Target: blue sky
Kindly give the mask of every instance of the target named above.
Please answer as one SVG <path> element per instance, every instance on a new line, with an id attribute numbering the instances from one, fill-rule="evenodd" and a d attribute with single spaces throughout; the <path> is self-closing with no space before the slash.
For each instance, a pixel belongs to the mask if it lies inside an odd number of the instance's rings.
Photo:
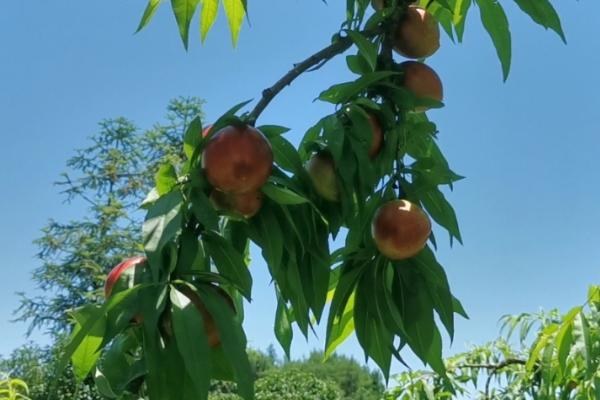
<path id="1" fill-rule="evenodd" d="M 456 340 L 446 353 L 464 350 L 466 343 L 478 343 L 495 337 L 501 314 L 557 307 L 564 310 L 583 301 L 588 284 L 600 283 L 600 201 L 599 174 L 600 125 L 597 120 L 600 96 L 600 49 L 597 1 L 556 1 L 570 43 L 565 47 L 555 35 L 535 25 L 510 2 L 504 0 L 513 31 L 513 67 L 508 83 L 502 83 L 500 68 L 490 41 L 481 29 L 477 9 L 470 16 L 463 45 L 454 45 L 444 37 L 441 50 L 429 60 L 444 81 L 447 107 L 430 113 L 440 129 L 440 144 L 455 170 L 466 177 L 449 196 L 458 212 L 465 244 L 451 249 L 443 242 L 437 255 L 447 269 L 452 288 L 472 317 L 458 322 Z M 25 342 L 25 325 L 8 323 L 18 303 L 15 291 L 36 292 L 29 278 L 36 265 L 34 240 L 49 217 L 64 221 L 82 216 L 82 205 L 67 205 L 52 183 L 65 168 L 65 161 L 97 128 L 97 122 L 106 117 L 126 116 L 145 128 L 162 119 L 168 100 L 181 94 L 206 98 L 205 110 L 210 120 L 232 105 L 257 96 L 295 63 L 325 45 L 342 20 L 344 2 L 309 0 L 250 1 L 251 26 L 245 25 L 238 47 L 233 50 L 223 17 L 202 47 L 195 27 L 190 52 L 183 51 L 170 10 L 163 8 L 148 29 L 137 35 L 132 35 L 144 5 L 141 0 L 90 2 L 32 0 L 27 2 L 3 2 L 0 8 L 0 133 L 1 140 L 0 179 L 4 186 L 0 213 L 0 355 Z M 301 78 L 275 100 L 259 122 L 286 125 L 294 142 L 319 117 L 332 110 L 329 105 L 312 101 L 323 88 L 350 78 L 341 59 Z M 255 262 L 256 299 L 247 312 L 246 328 L 251 345 L 262 349 L 276 341 L 272 332 L 274 298 L 263 262 Z M 293 355 L 299 356 L 323 343 L 321 338 L 294 341 Z M 352 339 L 340 351 L 359 357 L 361 351 Z M 44 341 L 42 333 L 34 333 L 32 339 Z"/>

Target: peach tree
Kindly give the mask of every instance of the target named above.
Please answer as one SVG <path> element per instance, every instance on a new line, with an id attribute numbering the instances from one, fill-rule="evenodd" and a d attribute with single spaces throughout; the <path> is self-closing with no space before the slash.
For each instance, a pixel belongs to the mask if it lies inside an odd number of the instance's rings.
<path id="1" fill-rule="evenodd" d="M 133 254 L 108 275 L 105 304 L 84 306 L 71 312 L 74 329 L 61 364 L 71 361 L 78 378 L 94 375 L 98 391 L 107 398 L 206 399 L 211 379 L 235 380 L 240 397 L 252 400 L 254 393 L 253 375 L 246 353 L 246 337 L 242 327 L 244 302 L 252 300 L 250 242 L 259 247 L 272 278 L 277 309 L 274 319 L 275 335 L 286 353 L 290 351 L 294 327 L 306 337 L 316 324 L 326 323 L 325 354 L 329 355 L 353 332 L 368 358 L 372 359 L 388 379 L 392 359 L 402 360 L 402 352 L 410 350 L 443 379 L 447 372 L 442 357 L 442 328 L 453 338 L 455 315 L 467 316 L 460 302 L 452 295 L 444 269 L 434 255 L 439 241 L 432 231 L 432 221 L 448 232 L 450 244 L 462 241 L 457 218 L 442 189 L 464 178 L 452 170 L 436 141 L 438 128 L 425 112 L 443 106 L 442 79 L 423 61 L 439 50 L 441 30 L 454 41 L 462 41 L 467 15 L 475 5 L 498 53 L 504 78 L 508 76 L 511 58 L 511 36 L 505 11 L 497 0 L 377 0 L 347 0 L 341 28 L 327 46 L 301 61 L 260 94 L 258 102 L 246 101 L 232 107 L 210 124 L 198 117 L 188 124 L 183 141 L 184 163 L 164 162 L 156 172 L 155 186 L 141 205 L 147 213 L 143 227 L 143 254 Z M 285 87 L 302 75 L 349 51 L 346 57 L 348 69 L 357 75 L 355 80 L 333 84 L 318 95 L 318 100 L 332 104 L 332 111 L 307 130 L 297 148 L 286 138 L 287 128 L 260 120 L 261 114 Z M 183 43 L 187 49 L 191 22 L 198 11 L 203 41 L 217 18 L 219 0 L 171 0 L 171 5 Z M 519 7 L 538 24 L 564 38 L 559 17 L 548 0 L 515 0 Z M 235 44 L 249 5 L 243 0 L 222 0 Z M 138 29 L 145 28 L 163 1 L 149 0 Z M 344 243 L 336 249 L 331 245 L 337 237 Z"/>

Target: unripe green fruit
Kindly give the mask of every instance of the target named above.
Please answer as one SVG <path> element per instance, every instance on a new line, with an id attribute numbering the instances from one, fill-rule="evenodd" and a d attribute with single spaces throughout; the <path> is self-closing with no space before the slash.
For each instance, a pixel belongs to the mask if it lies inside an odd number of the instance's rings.
<path id="1" fill-rule="evenodd" d="M 306 166 L 308 173 L 311 178 L 315 190 L 320 196 L 329 201 L 335 202 L 339 201 L 339 190 L 337 177 L 335 171 L 334 162 L 331 156 L 326 153 L 317 153 L 311 157 Z"/>

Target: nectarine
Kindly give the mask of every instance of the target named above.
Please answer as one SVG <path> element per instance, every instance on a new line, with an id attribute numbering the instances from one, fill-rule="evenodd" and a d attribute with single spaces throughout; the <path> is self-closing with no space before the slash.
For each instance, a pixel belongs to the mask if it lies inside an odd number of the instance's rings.
<path id="1" fill-rule="evenodd" d="M 270 144 L 263 134 L 255 128 L 247 125 L 239 126 L 230 125 L 212 134 L 203 152 L 202 164 L 208 181 L 216 188 L 224 192 L 241 193 L 256 191 L 266 182 L 271 173 L 273 161 L 273 154 Z"/>
<path id="2" fill-rule="evenodd" d="M 327 153 L 321 152 L 313 155 L 309 160 L 306 166 L 308 173 L 311 178 L 314 187 L 316 191 L 320 196 L 329 201 L 335 202 L 339 201 L 339 190 L 337 177 L 335 171 L 335 166 L 333 158 Z"/>
<path id="3" fill-rule="evenodd" d="M 395 30 L 394 39 L 394 49 L 402 56 L 415 59 L 429 57 L 437 51 L 440 45 L 440 35 L 438 23 L 425 9 L 415 5 L 410 5 L 407 9 L 405 14 Z"/>
<path id="4" fill-rule="evenodd" d="M 386 203 L 379 207 L 374 216 L 372 223 L 372 236 L 379 251 L 385 256 L 393 260 L 400 260 L 412 257 L 421 251 L 424 247 L 431 233 L 431 223 L 427 215 L 416 205 L 406 200 L 394 200 Z"/>

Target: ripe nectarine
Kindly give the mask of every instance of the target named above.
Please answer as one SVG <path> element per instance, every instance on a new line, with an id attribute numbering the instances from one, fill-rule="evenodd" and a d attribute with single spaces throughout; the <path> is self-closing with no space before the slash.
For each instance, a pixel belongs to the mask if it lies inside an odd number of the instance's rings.
<path id="1" fill-rule="evenodd" d="M 249 218 L 255 215 L 261 208 L 263 199 L 262 192 L 258 191 L 254 191 L 250 192 L 237 194 L 233 193 L 226 193 L 215 189 L 211 192 L 210 199 L 215 207 L 223 211 L 228 212 L 243 218 Z"/>
<path id="2" fill-rule="evenodd" d="M 385 256 L 393 260 L 400 260 L 412 257 L 423 249 L 431 233 L 431 223 L 427 215 L 416 205 L 406 200 L 393 200 L 382 205 L 376 212 L 372 222 L 372 236 L 379 251 Z"/>
<path id="3" fill-rule="evenodd" d="M 125 260 L 120 263 L 111 270 L 106 280 L 104 290 L 105 298 L 108 299 L 113 294 L 128 289 L 141 282 L 143 270 L 147 267 L 146 262 L 146 258 L 142 256 L 137 256 Z"/>
<path id="4" fill-rule="evenodd" d="M 212 134 L 203 152 L 202 164 L 209 182 L 216 188 L 224 192 L 241 193 L 256 191 L 266 182 L 271 173 L 273 161 L 273 153 L 269 142 L 261 132 L 252 126 L 236 126 L 230 125 Z"/>
<path id="5" fill-rule="evenodd" d="M 394 49 L 402 56 L 415 59 L 429 57 L 437 51 L 440 45 L 440 35 L 438 23 L 425 9 L 415 5 L 411 5 L 407 9 L 405 14 L 395 30 L 394 39 Z"/>
<path id="6" fill-rule="evenodd" d="M 443 88 L 441 80 L 435 71 L 425 64 L 414 61 L 407 61 L 400 64 L 400 67 L 403 73 L 403 85 L 418 98 L 427 98 L 442 102 L 443 98 Z M 415 111 L 422 112 L 428 110 L 427 106 L 415 107 Z"/>

